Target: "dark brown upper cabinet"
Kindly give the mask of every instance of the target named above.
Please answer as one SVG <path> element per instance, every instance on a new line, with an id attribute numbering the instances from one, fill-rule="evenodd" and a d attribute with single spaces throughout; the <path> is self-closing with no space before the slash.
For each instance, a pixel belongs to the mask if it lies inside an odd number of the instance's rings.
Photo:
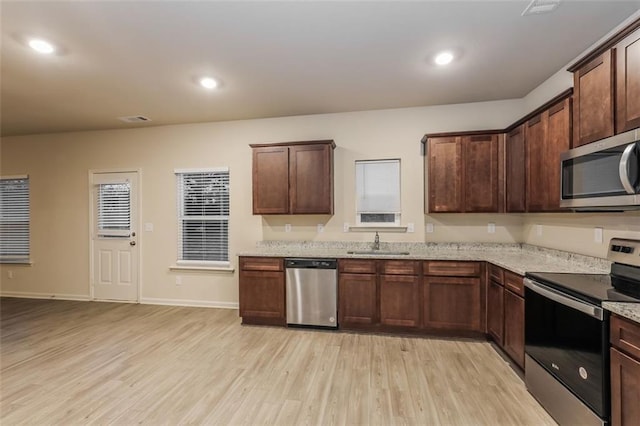
<path id="1" fill-rule="evenodd" d="M 498 134 L 476 135 L 462 137 L 464 169 L 464 188 L 465 194 L 464 198 L 465 212 L 499 212 L 498 187 Z"/>
<path id="2" fill-rule="evenodd" d="M 451 212 L 464 212 L 462 183 L 463 184 L 462 144 L 461 137 L 452 137 L 437 137 L 428 139 L 428 153 L 425 157 L 425 166 L 428 171 L 428 183 L 425 187 L 426 191 L 425 198 L 428 202 L 428 213 Z"/>
<path id="3" fill-rule="evenodd" d="M 428 137 L 427 142 L 428 153 L 425 157 L 425 167 L 428 171 L 428 179 L 425 196 L 428 213 L 453 212 L 499 212 L 498 135 L 496 134 L 474 134 L 476 135 L 446 136 Z"/>
<path id="4" fill-rule="evenodd" d="M 640 20 L 639 18 L 567 69 L 574 73 L 573 138 L 573 146 L 577 147 L 600 139 L 640 127 Z"/>
<path id="5" fill-rule="evenodd" d="M 560 189 L 560 153 L 569 149 L 571 144 L 571 100 L 567 98 L 528 120 L 525 125 L 526 169 L 526 204 L 528 212 L 536 212 L 559 211 Z"/>
<path id="6" fill-rule="evenodd" d="M 525 125 L 522 124 L 507 134 L 505 146 L 506 154 L 506 178 L 506 212 L 526 212 L 526 206 L 525 188 L 526 178 L 525 131 Z"/>
<path id="7" fill-rule="evenodd" d="M 617 44 L 615 48 L 616 66 L 616 133 L 624 132 L 636 128 L 640 127 L 640 30 L 636 30 Z"/>
<path id="8" fill-rule="evenodd" d="M 614 88 L 613 51 L 608 50 L 592 60 L 574 72 L 574 126 L 573 130 L 574 147 L 580 146 L 610 136 L 614 135 Z"/>
<path id="9" fill-rule="evenodd" d="M 571 107 L 572 99 L 568 98 L 563 101 L 549 108 L 547 112 L 547 129 L 545 150 L 546 182 L 545 181 L 547 198 L 544 208 L 545 211 L 560 211 L 561 185 L 561 179 L 560 172 L 561 168 L 560 157 L 561 153 L 571 148 L 571 142 L 572 116 Z"/>
<path id="10" fill-rule="evenodd" d="M 262 145 L 251 144 L 253 152 L 253 214 L 333 214 L 333 151 L 336 145 L 332 140 L 324 141 L 295 142 L 278 144 Z"/>

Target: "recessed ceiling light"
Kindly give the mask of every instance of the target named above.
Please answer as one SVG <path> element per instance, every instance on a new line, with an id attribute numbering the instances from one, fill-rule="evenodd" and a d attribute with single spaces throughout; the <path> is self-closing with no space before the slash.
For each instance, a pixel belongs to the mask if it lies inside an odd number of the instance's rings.
<path id="1" fill-rule="evenodd" d="M 210 77 L 205 77 L 200 79 L 200 83 L 203 87 L 208 89 L 212 89 L 216 88 L 218 84 L 216 80 Z"/>
<path id="2" fill-rule="evenodd" d="M 50 43 L 44 40 L 40 39 L 34 39 L 29 40 L 28 44 L 31 48 L 40 53 L 45 54 L 50 54 L 55 51 L 55 47 Z"/>
<path id="3" fill-rule="evenodd" d="M 450 63 L 451 63 L 454 58 L 454 55 L 450 52 L 448 51 L 438 53 L 435 58 L 435 63 L 439 65 L 446 65 Z"/>

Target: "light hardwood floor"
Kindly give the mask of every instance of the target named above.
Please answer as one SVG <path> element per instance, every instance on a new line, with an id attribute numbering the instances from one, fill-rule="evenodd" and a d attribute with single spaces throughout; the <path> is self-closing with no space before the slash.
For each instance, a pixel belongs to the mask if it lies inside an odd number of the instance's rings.
<path id="1" fill-rule="evenodd" d="M 413 337 L 400 337 L 264 327 L 241 326 L 237 310 L 2 298 L 1 302 L 0 403 L 1 425 L 25 424 L 277 424 L 301 424 L 530 425 L 556 424 L 525 390 L 523 382 L 487 342 Z"/>

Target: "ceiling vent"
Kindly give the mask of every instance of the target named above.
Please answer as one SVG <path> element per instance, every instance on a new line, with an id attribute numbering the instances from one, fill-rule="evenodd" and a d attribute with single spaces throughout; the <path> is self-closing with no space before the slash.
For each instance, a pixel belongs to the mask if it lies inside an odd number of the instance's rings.
<path id="1" fill-rule="evenodd" d="M 136 116 L 132 116 L 118 117 L 118 119 L 124 122 L 129 123 L 136 123 L 152 121 L 150 118 L 143 116 L 140 115 Z"/>
<path id="2" fill-rule="evenodd" d="M 532 0 L 522 13 L 522 16 L 548 13 L 553 11 L 560 5 L 560 0 Z"/>

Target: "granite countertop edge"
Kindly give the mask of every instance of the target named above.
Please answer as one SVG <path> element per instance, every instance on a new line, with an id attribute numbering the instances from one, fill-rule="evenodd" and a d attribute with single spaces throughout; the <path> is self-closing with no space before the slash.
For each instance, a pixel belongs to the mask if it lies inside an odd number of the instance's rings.
<path id="1" fill-rule="evenodd" d="M 635 322 L 640 324 L 640 303 L 626 302 L 603 302 L 603 308 L 622 317 L 629 319 Z"/>

